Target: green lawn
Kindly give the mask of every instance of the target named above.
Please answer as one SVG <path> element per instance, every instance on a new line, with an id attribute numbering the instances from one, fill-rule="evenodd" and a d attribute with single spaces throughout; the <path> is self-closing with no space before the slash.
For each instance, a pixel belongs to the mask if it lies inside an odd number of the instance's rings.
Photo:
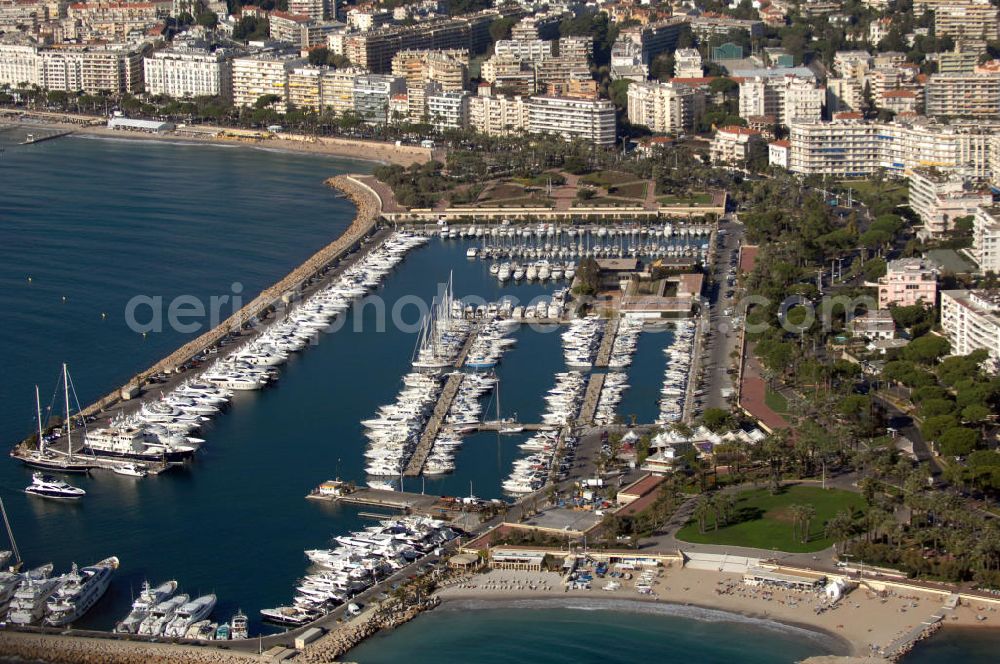
<path id="1" fill-rule="evenodd" d="M 617 197 L 645 200 L 647 189 L 647 182 L 640 181 L 627 184 L 614 186 L 609 189 L 609 195 Z"/>
<path id="2" fill-rule="evenodd" d="M 579 183 L 605 187 L 623 184 L 627 182 L 633 182 L 639 180 L 636 176 L 630 173 L 618 171 L 599 171 L 579 177 Z"/>
<path id="3" fill-rule="evenodd" d="M 780 414 L 784 414 L 788 412 L 788 405 L 786 397 L 780 393 L 768 387 L 765 394 L 765 404 L 774 411 Z"/>
<path id="4" fill-rule="evenodd" d="M 696 193 L 686 196 L 680 196 L 668 195 L 657 198 L 661 204 L 665 206 L 687 206 L 691 207 L 712 205 L 713 199 L 712 195 L 707 193 Z"/>
<path id="5" fill-rule="evenodd" d="M 817 486 L 795 485 L 784 487 L 781 493 L 772 496 L 767 489 L 750 490 L 737 495 L 735 523 L 715 530 L 713 517 L 708 516 L 706 533 L 700 533 L 697 521 L 691 521 L 677 533 L 677 538 L 688 542 L 740 546 L 788 552 L 814 552 L 830 547 L 834 542 L 824 536 L 825 523 L 840 511 L 864 509 L 865 503 L 861 494 L 835 489 L 823 489 Z M 810 525 L 808 542 L 804 543 L 793 538 L 793 521 L 790 509 L 791 505 L 810 505 L 816 510 L 816 516 Z"/>

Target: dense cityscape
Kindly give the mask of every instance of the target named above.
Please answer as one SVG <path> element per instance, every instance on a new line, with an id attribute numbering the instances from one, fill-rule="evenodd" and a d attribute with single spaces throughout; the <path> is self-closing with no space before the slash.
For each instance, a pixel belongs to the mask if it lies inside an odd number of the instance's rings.
<path id="1" fill-rule="evenodd" d="M 0 554 L 0 656 L 50 662 L 539 662 L 623 662 L 644 658 L 761 662 L 993 661 L 1000 639 L 1000 122 L 1000 8 L 990 0 L 746 0 L 739 1 L 289 0 L 0 0 L 0 171 L 9 188 L 0 204 L 0 304 L 12 314 L 0 338 L 12 359 L 0 427 L 12 457 L 0 467 L 0 509 L 9 543 Z"/>

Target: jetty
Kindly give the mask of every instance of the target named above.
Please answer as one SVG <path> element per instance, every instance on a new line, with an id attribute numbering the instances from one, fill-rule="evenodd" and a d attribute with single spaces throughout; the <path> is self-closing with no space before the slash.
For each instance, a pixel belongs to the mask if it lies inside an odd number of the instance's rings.
<path id="1" fill-rule="evenodd" d="M 619 328 L 621 319 L 620 315 L 614 315 L 608 319 L 600 347 L 599 348 L 594 367 L 599 368 L 607 368 Z"/>
<path id="2" fill-rule="evenodd" d="M 25 138 L 19 145 L 30 145 L 58 138 L 72 134 L 73 130 L 49 129 L 34 129 L 32 133 L 28 133 Z"/>
<path id="3" fill-rule="evenodd" d="M 599 402 L 606 374 L 602 373 L 591 373 L 584 398 L 577 421 L 581 425 L 588 426 L 592 424 Z"/>
<path id="4" fill-rule="evenodd" d="M 335 495 L 324 495 L 316 491 L 307 495 L 307 499 L 335 503 L 344 503 L 354 505 L 385 508 L 409 512 L 422 512 L 429 513 L 431 509 L 439 500 L 438 496 L 388 490 L 376 489 L 368 487 L 361 487 Z"/>

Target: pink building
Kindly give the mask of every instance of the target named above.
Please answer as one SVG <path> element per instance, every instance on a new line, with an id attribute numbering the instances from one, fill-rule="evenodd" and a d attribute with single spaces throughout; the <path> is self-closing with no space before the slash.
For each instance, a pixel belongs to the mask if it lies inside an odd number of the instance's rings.
<path id="1" fill-rule="evenodd" d="M 892 305 L 899 306 L 911 306 L 917 304 L 932 306 L 936 305 L 937 287 L 937 270 L 929 265 L 923 258 L 905 258 L 888 262 L 886 275 L 878 280 L 879 300 L 879 309 L 885 309 Z"/>

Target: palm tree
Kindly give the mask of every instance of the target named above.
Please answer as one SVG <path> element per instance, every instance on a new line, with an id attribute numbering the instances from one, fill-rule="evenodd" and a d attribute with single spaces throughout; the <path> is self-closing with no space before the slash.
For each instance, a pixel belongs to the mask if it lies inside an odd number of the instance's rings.
<path id="1" fill-rule="evenodd" d="M 844 552 L 847 548 L 847 542 L 854 531 L 854 523 L 850 514 L 846 511 L 840 511 L 825 524 L 825 532 L 826 536 L 834 541 L 835 552 L 841 553 L 837 550 L 842 542 Z"/>
<path id="2" fill-rule="evenodd" d="M 799 527 L 803 519 L 803 513 L 804 509 L 802 505 L 794 504 L 789 506 L 788 510 L 792 518 L 792 537 L 793 541 L 798 541 L 798 537 Z"/>
<path id="3" fill-rule="evenodd" d="M 810 528 L 812 520 L 816 518 L 816 510 L 814 506 L 810 504 L 802 505 L 802 518 L 804 522 L 804 526 L 802 536 L 802 542 L 807 543 L 810 538 Z"/>
<path id="4" fill-rule="evenodd" d="M 703 495 L 699 497 L 694 509 L 694 515 L 698 522 L 700 534 L 704 534 L 706 530 L 706 524 L 707 518 L 712 509 L 707 496 Z"/>

